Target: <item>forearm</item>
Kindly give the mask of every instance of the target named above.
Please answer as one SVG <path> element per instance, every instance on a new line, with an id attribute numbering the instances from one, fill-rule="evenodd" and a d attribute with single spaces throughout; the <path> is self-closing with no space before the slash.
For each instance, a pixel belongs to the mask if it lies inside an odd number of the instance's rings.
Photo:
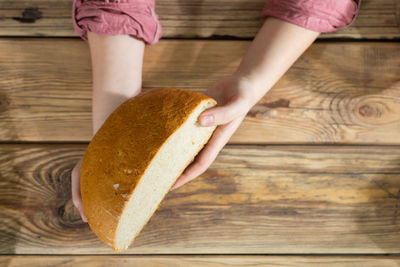
<path id="1" fill-rule="evenodd" d="M 93 94 L 92 101 L 92 119 L 93 135 L 97 132 L 109 115 L 121 104 L 126 100 L 140 93 L 142 85 L 142 66 L 144 50 L 145 45 L 143 41 L 138 40 L 127 35 L 100 35 L 92 32 L 88 32 L 88 40 L 91 57 Z"/>
<path id="2" fill-rule="evenodd" d="M 269 91 L 272 87 L 288 69 L 298 58 L 312 43 L 318 36 L 320 32 L 315 32 L 276 18 L 268 17 L 250 46 L 235 74 L 243 78 L 253 84 L 254 91 L 250 92 L 252 104 L 254 104 L 265 94 Z"/>

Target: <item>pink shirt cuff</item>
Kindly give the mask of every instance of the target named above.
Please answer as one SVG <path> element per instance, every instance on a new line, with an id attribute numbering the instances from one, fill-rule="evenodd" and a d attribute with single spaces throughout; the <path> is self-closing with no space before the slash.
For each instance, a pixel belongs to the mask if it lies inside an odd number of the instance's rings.
<path id="1" fill-rule="evenodd" d="M 122 35 L 132 35 L 143 40 L 148 44 L 156 44 L 161 37 L 162 33 L 162 28 L 154 9 L 155 5 L 154 0 L 122 0 L 110 2 L 109 0 L 73 0 L 72 11 L 72 19 L 74 29 L 83 40 L 87 42 L 87 31 L 94 32 L 99 34 Z"/>
<path id="2" fill-rule="evenodd" d="M 317 32 L 331 32 L 350 25 L 354 21 L 359 9 L 360 0 L 268 0 L 264 7 L 262 14 L 265 16 L 270 16 L 278 18 Z"/>

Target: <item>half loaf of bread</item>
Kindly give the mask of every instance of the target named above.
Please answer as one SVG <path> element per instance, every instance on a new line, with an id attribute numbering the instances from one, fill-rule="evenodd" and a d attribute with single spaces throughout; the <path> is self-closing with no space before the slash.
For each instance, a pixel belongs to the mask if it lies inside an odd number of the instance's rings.
<path id="1" fill-rule="evenodd" d="M 114 251 L 119 252 L 129 246 L 159 206 L 162 200 L 176 180 L 208 141 L 216 127 L 203 127 L 198 124 L 198 117 L 205 110 L 216 105 L 215 100 L 203 94 L 185 90 L 165 88 L 152 90 L 139 94 L 120 105 L 108 118 L 92 139 L 86 150 L 82 163 L 80 183 L 84 211 L 91 229 L 104 243 L 112 247 Z"/>

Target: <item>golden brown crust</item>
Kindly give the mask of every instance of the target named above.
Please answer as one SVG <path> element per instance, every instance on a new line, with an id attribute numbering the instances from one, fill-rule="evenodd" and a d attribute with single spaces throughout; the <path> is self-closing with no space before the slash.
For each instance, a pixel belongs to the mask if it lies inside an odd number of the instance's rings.
<path id="1" fill-rule="evenodd" d="M 174 133 L 185 121 L 190 114 L 202 101 L 212 99 L 203 94 L 191 91 L 168 88 L 162 88 L 141 93 L 135 97 L 128 100 L 118 107 L 108 118 L 90 142 L 82 162 L 81 175 L 81 192 L 84 209 L 90 228 L 102 241 L 115 249 L 114 239 L 119 220 L 126 201 L 135 188 L 147 167 L 160 148 L 170 135 Z"/>

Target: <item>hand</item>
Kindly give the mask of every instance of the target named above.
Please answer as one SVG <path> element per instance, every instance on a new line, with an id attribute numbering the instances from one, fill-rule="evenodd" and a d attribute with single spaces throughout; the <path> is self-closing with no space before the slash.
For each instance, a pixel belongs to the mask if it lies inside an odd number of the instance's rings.
<path id="1" fill-rule="evenodd" d="M 77 208 L 80 214 L 83 221 L 87 223 L 87 219 L 84 213 L 83 207 L 80 190 L 80 173 L 81 169 L 82 159 L 80 159 L 71 172 L 71 182 L 72 198 L 74 206 Z"/>
<path id="2" fill-rule="evenodd" d="M 220 151 L 225 145 L 244 119 L 246 115 L 253 105 L 254 90 L 254 86 L 250 81 L 240 77 L 233 75 L 219 80 L 208 89 L 205 94 L 213 98 L 218 102 L 217 106 L 204 111 L 199 117 L 199 122 L 201 126 L 207 126 L 218 125 L 210 139 L 193 161 L 184 171 L 171 188 L 173 190 L 192 180 L 205 172 L 215 159 Z"/>

